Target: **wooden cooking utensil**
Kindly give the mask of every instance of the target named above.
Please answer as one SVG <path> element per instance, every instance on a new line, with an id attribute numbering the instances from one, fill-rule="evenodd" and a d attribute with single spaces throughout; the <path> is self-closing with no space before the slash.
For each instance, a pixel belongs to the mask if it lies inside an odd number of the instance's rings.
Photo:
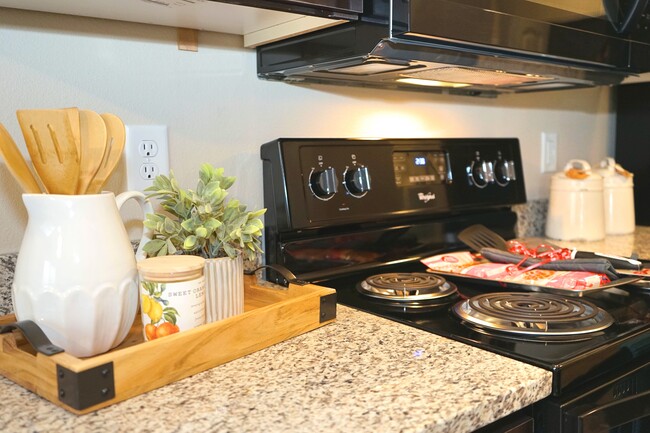
<path id="1" fill-rule="evenodd" d="M 102 117 L 94 111 L 86 110 L 79 110 L 80 138 L 80 151 L 79 158 L 80 168 L 76 194 L 85 194 L 92 180 L 99 169 L 106 149 L 107 129 Z"/>
<path id="2" fill-rule="evenodd" d="M 16 113 L 33 165 L 47 192 L 57 194 L 75 194 L 79 175 L 79 160 L 68 116 L 64 110 L 18 110 Z"/>
<path id="3" fill-rule="evenodd" d="M 0 155 L 4 160 L 8 169 L 26 193 L 42 193 L 41 189 L 23 156 L 20 152 L 16 144 L 4 126 L 0 123 Z"/>
<path id="4" fill-rule="evenodd" d="M 101 189 L 116 167 L 122 155 L 125 143 L 125 128 L 121 119 L 116 115 L 104 112 L 101 116 L 106 126 L 107 132 L 107 137 L 104 155 L 101 163 L 99 169 L 90 183 L 87 192 L 91 194 L 99 193 Z"/>
<path id="5" fill-rule="evenodd" d="M 77 150 L 77 154 L 79 155 L 81 154 L 80 141 L 80 120 L 79 109 L 76 107 L 72 107 L 68 108 L 64 108 L 69 119 L 72 133 L 75 143 Z"/>

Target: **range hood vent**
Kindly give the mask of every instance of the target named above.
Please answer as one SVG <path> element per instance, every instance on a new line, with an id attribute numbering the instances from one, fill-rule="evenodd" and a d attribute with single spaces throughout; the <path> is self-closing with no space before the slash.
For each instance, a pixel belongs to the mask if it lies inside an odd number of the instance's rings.
<path id="1" fill-rule="evenodd" d="M 650 45 L 643 40 L 650 40 L 650 34 L 637 38 L 604 32 L 600 34 L 585 30 L 582 21 L 577 24 L 545 22 L 531 14 L 540 10 L 537 2 L 521 1 L 516 4 L 537 3 L 536 8 L 518 16 L 475 6 L 487 2 L 478 0 L 374 0 L 365 2 L 376 10 L 393 10 L 386 16 L 366 14 L 359 20 L 264 46 L 258 48 L 258 74 L 260 78 L 298 83 L 323 83 L 427 91 L 478 96 L 495 96 L 502 93 L 518 93 L 620 84 L 625 77 L 650 69 Z"/>
<path id="2" fill-rule="evenodd" d="M 425 80 L 454 83 L 458 85 L 495 86 L 517 86 L 530 83 L 536 83 L 553 79 L 550 77 L 543 77 L 538 75 L 509 73 L 504 71 L 494 70 L 496 71 L 472 69 L 463 67 L 449 66 L 444 66 L 437 68 L 431 68 L 413 72 L 405 75 L 401 80 L 411 79 L 416 80 Z"/>

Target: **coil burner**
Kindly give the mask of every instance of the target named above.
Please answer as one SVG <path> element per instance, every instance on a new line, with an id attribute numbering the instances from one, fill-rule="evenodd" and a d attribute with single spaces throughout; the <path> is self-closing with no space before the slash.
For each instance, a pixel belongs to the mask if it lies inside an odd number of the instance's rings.
<path id="1" fill-rule="evenodd" d="M 456 286 L 443 278 L 429 273 L 384 273 L 369 277 L 357 285 L 358 291 L 363 295 L 369 297 L 373 304 L 387 311 L 410 313 L 421 313 L 435 310 L 448 305 L 458 298 Z"/>
<path id="2" fill-rule="evenodd" d="M 543 340 L 573 340 L 592 337 L 611 325 L 615 321 L 608 313 L 590 302 L 580 298 L 568 298 L 557 295 L 537 292 L 532 293 L 498 292 L 478 295 L 458 303 L 452 307 L 452 311 L 464 321 L 480 330 L 497 332 L 521 338 L 524 337 L 534 339 L 541 336 Z"/>

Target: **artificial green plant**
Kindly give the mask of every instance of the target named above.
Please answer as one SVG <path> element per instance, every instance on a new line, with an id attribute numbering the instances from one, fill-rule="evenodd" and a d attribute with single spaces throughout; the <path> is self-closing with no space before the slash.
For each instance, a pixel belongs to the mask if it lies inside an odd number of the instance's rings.
<path id="1" fill-rule="evenodd" d="M 235 199 L 227 200 L 228 190 L 236 179 L 231 176 L 223 176 L 224 168 L 216 168 L 206 163 L 201 166 L 196 190 L 180 188 L 172 171 L 169 177 L 162 175 L 156 177 L 152 186 L 145 190 L 148 199 L 157 198 L 161 200 L 160 204 L 165 213 L 146 214 L 144 225 L 153 231 L 153 238 L 145 244 L 144 251 L 149 257 L 162 255 L 185 254 L 199 255 L 205 258 L 227 257 L 234 258 L 239 254 L 251 260 L 255 259 L 257 254 L 262 252 L 260 239 L 263 231 L 263 223 L 259 217 L 267 210 L 247 211 L 245 206 Z"/>

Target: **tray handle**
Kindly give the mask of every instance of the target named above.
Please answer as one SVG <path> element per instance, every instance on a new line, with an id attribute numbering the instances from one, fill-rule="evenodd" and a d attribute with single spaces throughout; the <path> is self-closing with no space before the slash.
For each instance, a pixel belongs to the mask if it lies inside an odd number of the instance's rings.
<path id="1" fill-rule="evenodd" d="M 26 339 L 36 351 L 45 355 L 50 356 L 65 351 L 52 343 L 38 325 L 34 322 L 30 320 L 23 320 L 0 326 L 0 334 L 9 333 L 18 328 L 23 334 Z"/>
<path id="2" fill-rule="evenodd" d="M 283 278 L 272 278 L 268 279 L 269 281 L 274 280 L 278 283 L 286 287 L 290 283 L 298 285 L 306 285 L 310 283 L 303 280 L 298 279 L 290 270 L 282 265 L 278 264 L 268 264 L 264 265 L 261 265 L 253 270 L 244 272 L 248 275 L 253 275 L 259 270 L 263 269 L 267 269 L 273 271 Z"/>

